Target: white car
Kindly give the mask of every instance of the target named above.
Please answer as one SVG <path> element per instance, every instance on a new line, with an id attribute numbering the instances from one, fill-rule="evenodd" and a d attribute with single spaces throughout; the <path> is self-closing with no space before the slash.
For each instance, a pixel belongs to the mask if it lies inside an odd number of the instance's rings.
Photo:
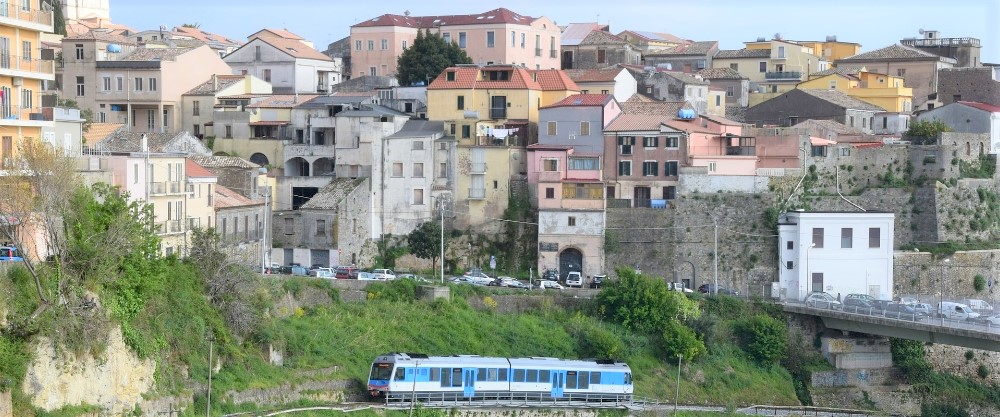
<path id="1" fill-rule="evenodd" d="M 979 319 L 987 323 L 991 326 L 1000 326 L 1000 315 L 995 315 Z"/>
<path id="2" fill-rule="evenodd" d="M 485 286 L 489 284 L 495 280 L 486 274 L 480 271 L 472 271 L 466 272 L 463 276 L 469 282 L 476 285 L 480 285 Z"/>
<path id="3" fill-rule="evenodd" d="M 310 276 L 321 278 L 328 278 L 332 279 L 335 278 L 334 273 L 334 268 L 326 267 L 319 267 L 314 269 L 313 269 L 308 272 Z"/>
<path id="4" fill-rule="evenodd" d="M 571 271 L 570 273 L 569 271 L 565 280 L 567 287 L 573 287 L 582 288 L 583 284 L 583 279 L 581 273 L 576 271 Z"/>
<path id="5" fill-rule="evenodd" d="M 555 281 L 549 280 L 543 280 L 538 282 L 538 288 L 543 289 L 561 289 L 565 288 L 562 285 Z"/>
<path id="6" fill-rule="evenodd" d="M 822 292 L 813 292 L 807 296 L 804 302 L 809 307 L 824 309 L 842 309 L 842 303 L 828 293 Z"/>
<path id="7" fill-rule="evenodd" d="M 395 280 L 396 276 L 391 269 L 372 269 L 372 275 L 378 280 Z"/>

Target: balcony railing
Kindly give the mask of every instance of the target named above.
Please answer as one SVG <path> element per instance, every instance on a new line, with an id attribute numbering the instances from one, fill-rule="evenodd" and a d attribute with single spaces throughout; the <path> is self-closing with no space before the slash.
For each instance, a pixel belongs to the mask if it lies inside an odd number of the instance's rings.
<path id="1" fill-rule="evenodd" d="M 47 118 L 42 112 L 41 108 L 37 107 L 28 107 L 12 106 L 7 108 L 0 107 L 0 119 L 7 121 L 11 120 L 28 121 L 51 121 L 51 118 Z"/>
<path id="2" fill-rule="evenodd" d="M 726 155 L 731 156 L 755 156 L 755 146 L 727 146 L 726 149 Z"/>
<path id="3" fill-rule="evenodd" d="M 472 199 L 485 199 L 485 188 L 470 188 L 469 191 L 469 198 Z"/>
<path id="4" fill-rule="evenodd" d="M 563 176 L 561 171 L 538 171 L 538 182 L 560 182 Z"/>
<path id="5" fill-rule="evenodd" d="M 179 220 L 168 220 L 161 223 L 156 223 L 156 234 L 175 234 L 184 232 L 182 220 L 178 219 Z"/>
<path id="6" fill-rule="evenodd" d="M 777 72 L 767 72 L 764 77 L 769 80 L 798 80 L 802 78 L 802 73 L 797 71 L 781 71 Z"/>
<path id="7" fill-rule="evenodd" d="M 507 109 L 505 108 L 491 108 L 490 111 L 490 118 L 495 120 L 498 119 L 506 119 L 507 117 Z"/>
<path id="8" fill-rule="evenodd" d="M 194 190 L 188 191 L 186 186 L 182 187 L 182 182 L 151 182 L 149 185 L 149 189 L 150 195 L 157 195 L 180 194 L 183 187 L 187 193 Z"/>
<path id="9" fill-rule="evenodd" d="M 966 38 L 947 38 L 925 39 L 904 39 L 899 42 L 903 45 L 914 47 L 929 47 L 952 46 L 965 46 L 980 47 L 980 40 L 976 38 Z"/>
<path id="10" fill-rule="evenodd" d="M 5 70 L 13 70 L 54 75 L 55 62 L 52 60 L 45 60 L 36 58 L 14 55 L 8 55 L 0 54 L 0 69 Z"/>
<path id="11" fill-rule="evenodd" d="M 470 166 L 470 173 L 478 174 L 482 174 L 486 172 L 487 167 L 487 163 L 471 163 Z"/>
<path id="12" fill-rule="evenodd" d="M 26 10 L 19 4 L 22 2 L 0 2 L 0 17 L 20 20 L 32 23 L 40 24 L 49 26 L 53 26 L 53 13 L 49 11 L 39 10 Z"/>

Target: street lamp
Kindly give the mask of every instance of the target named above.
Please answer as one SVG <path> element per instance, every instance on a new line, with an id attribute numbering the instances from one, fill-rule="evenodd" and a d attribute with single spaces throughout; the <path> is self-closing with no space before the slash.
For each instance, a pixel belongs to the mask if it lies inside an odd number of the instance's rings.
<path id="1" fill-rule="evenodd" d="M 816 246 L 815 243 L 811 243 L 809 247 L 807 247 L 806 254 L 806 284 L 807 292 L 806 296 L 808 296 L 813 290 L 811 286 L 812 282 L 811 281 L 811 272 L 809 267 L 810 255 L 810 250 Z"/>
<path id="2" fill-rule="evenodd" d="M 675 399 L 674 406 L 673 415 L 677 415 L 677 409 L 679 397 L 679 387 L 681 372 L 681 365 L 682 355 L 678 354 L 678 370 L 676 382 L 675 395 Z"/>

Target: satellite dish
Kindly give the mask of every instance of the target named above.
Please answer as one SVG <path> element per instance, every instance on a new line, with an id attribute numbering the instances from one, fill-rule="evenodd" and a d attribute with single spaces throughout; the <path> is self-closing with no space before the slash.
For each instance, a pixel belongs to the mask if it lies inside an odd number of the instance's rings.
<path id="1" fill-rule="evenodd" d="M 922 28 L 921 27 L 918 31 L 918 33 L 922 35 L 925 34 L 925 30 Z"/>
<path id="2" fill-rule="evenodd" d="M 781 34 L 779 33 L 775 33 L 774 35 L 774 39 L 777 40 L 781 40 L 782 38 L 781 39 Z"/>
<path id="3" fill-rule="evenodd" d="M 411 12 L 409 10 L 405 10 L 404 12 L 404 16 L 410 16 Z"/>

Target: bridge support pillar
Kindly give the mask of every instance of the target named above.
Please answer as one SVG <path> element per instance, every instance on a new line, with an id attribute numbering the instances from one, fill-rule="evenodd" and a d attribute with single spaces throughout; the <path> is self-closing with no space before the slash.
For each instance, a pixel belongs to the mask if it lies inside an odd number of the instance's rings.
<path id="1" fill-rule="evenodd" d="M 892 360 L 890 347 L 888 339 L 880 336 L 860 335 L 846 336 L 838 332 L 829 332 L 821 337 L 821 351 L 831 365 L 839 369 L 862 369 L 887 368 L 892 366 Z"/>

